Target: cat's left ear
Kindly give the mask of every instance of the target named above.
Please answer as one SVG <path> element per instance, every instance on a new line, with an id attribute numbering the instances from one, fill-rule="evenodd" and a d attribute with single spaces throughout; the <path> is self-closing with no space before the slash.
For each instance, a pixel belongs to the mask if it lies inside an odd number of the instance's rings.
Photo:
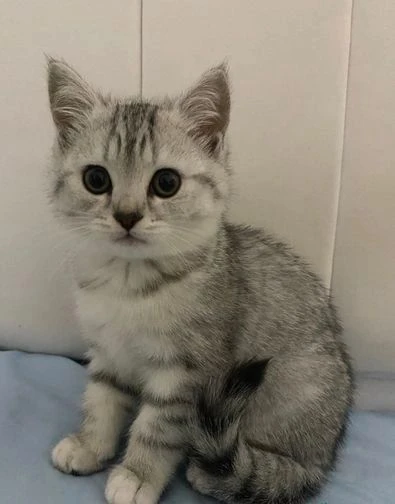
<path id="1" fill-rule="evenodd" d="M 227 65 L 224 63 L 207 71 L 196 84 L 181 97 L 179 101 L 179 106 L 182 114 L 187 120 L 189 125 L 188 130 L 191 136 L 195 138 L 210 154 L 214 154 L 220 145 L 228 127 L 230 116 L 230 104 L 231 106 L 229 79 Z"/>
<path id="2" fill-rule="evenodd" d="M 75 135 L 80 132 L 86 126 L 89 115 L 95 105 L 99 100 L 99 96 L 73 68 L 63 61 L 48 58 L 48 91 L 51 110 L 54 122 L 58 130 L 60 144 L 65 147 L 71 143 Z"/>

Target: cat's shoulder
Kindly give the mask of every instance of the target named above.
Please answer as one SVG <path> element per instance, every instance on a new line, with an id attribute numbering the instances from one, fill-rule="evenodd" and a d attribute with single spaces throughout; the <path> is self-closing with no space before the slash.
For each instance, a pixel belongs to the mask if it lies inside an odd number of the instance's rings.
<path id="1" fill-rule="evenodd" d="M 224 226 L 227 243 L 229 247 L 252 253 L 262 254 L 280 257 L 281 256 L 291 259 L 291 258 L 300 260 L 300 257 L 295 253 L 290 245 L 276 237 L 275 235 L 269 233 L 264 229 L 245 224 L 237 224 L 226 222 Z"/>

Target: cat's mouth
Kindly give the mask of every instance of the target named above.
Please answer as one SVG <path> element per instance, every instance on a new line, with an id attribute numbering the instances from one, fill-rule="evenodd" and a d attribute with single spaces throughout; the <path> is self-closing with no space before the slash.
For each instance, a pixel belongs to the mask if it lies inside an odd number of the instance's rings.
<path id="1" fill-rule="evenodd" d="M 129 245 L 146 244 L 147 242 L 143 239 L 131 234 L 125 234 L 120 237 L 116 238 L 115 241 L 116 243 L 124 245 Z"/>

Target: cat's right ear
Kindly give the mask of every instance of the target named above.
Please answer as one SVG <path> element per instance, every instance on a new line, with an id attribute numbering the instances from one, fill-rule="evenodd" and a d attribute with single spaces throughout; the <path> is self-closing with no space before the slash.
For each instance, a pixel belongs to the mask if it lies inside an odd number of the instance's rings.
<path id="1" fill-rule="evenodd" d="M 215 153 L 220 142 L 226 132 L 229 123 L 231 102 L 228 72 L 226 62 L 205 72 L 197 83 L 191 88 L 179 99 L 178 103 L 182 114 L 187 119 L 189 124 L 188 131 L 191 136 L 200 143 L 201 146 L 211 154 Z"/>
<path id="2" fill-rule="evenodd" d="M 98 100 L 98 95 L 75 70 L 63 61 L 48 57 L 48 89 L 50 105 L 53 119 L 59 134 L 59 140 L 62 147 L 67 147 L 71 142 L 76 133 L 80 132 L 86 124 L 89 115 Z"/>

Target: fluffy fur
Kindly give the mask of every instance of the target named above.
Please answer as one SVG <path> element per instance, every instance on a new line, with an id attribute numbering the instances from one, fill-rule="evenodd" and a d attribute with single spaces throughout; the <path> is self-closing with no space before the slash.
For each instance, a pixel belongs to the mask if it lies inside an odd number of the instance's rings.
<path id="1" fill-rule="evenodd" d="M 66 62 L 49 60 L 49 90 L 51 109 L 57 130 L 50 175 L 52 205 L 60 220 L 79 238 L 74 260 L 77 309 L 83 334 L 89 346 L 89 380 L 84 399 L 84 418 L 80 431 L 60 442 L 53 452 L 53 464 L 63 472 L 83 475 L 102 469 L 116 454 L 118 442 L 132 410 L 138 411 L 129 431 L 129 442 L 120 465 L 111 472 L 105 494 L 110 504 L 155 504 L 181 460 L 189 459 L 188 478 L 195 489 L 229 503 L 298 504 L 319 490 L 332 466 L 345 431 L 353 391 L 350 361 L 340 337 L 341 329 L 326 289 L 305 264 L 285 246 L 258 230 L 230 224 L 226 217 L 230 178 L 226 133 L 231 108 L 227 71 L 223 65 L 208 71 L 195 86 L 177 99 L 152 102 L 136 99 L 118 100 L 98 94 Z M 153 195 L 149 185 L 156 170 L 167 166 L 180 172 L 182 186 L 175 196 L 165 199 Z M 86 165 L 101 165 L 109 171 L 113 190 L 101 195 L 90 194 L 81 181 Z M 113 216 L 118 213 L 143 216 L 128 233 Z"/>

